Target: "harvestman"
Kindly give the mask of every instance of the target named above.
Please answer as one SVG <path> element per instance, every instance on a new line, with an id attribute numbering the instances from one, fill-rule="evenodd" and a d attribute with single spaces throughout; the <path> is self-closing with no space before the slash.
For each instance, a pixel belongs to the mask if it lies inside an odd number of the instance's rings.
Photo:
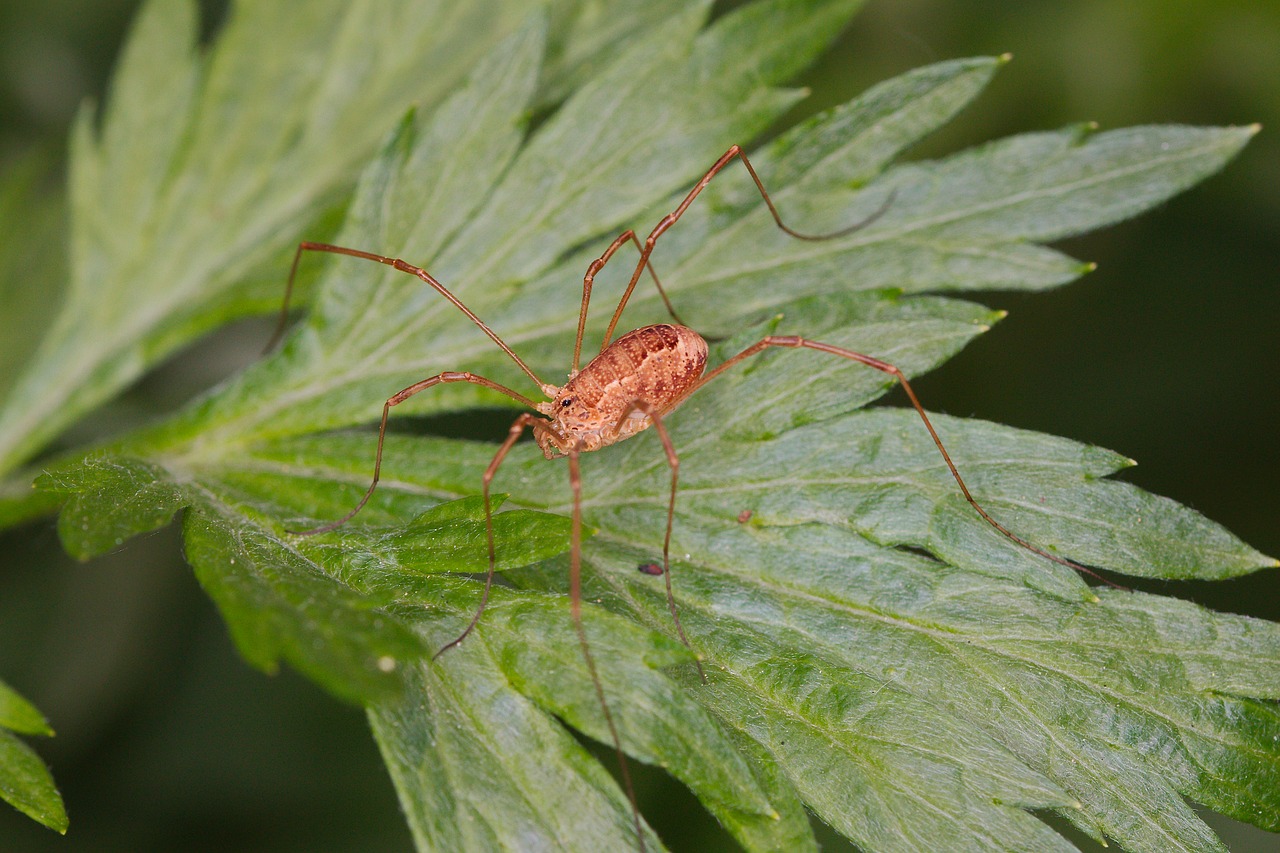
<path id="1" fill-rule="evenodd" d="M 893 195 L 868 217 L 834 233 L 816 236 L 798 233 L 784 224 L 760 177 L 737 144 L 722 155 L 672 212 L 659 221 L 642 245 L 631 228 L 620 234 L 586 270 L 570 375 L 562 387 L 543 382 L 505 342 L 451 292 L 424 269 L 395 258 L 324 243 L 302 242 L 295 253 L 275 342 L 283 330 L 294 279 L 303 251 L 327 252 L 374 261 L 420 278 L 476 324 L 550 399 L 540 404 L 509 388 L 469 372 L 441 372 L 397 392 L 385 402 L 380 423 L 372 482 L 353 510 L 332 523 L 293 533 L 310 536 L 340 528 L 367 504 L 379 481 L 386 428 L 391 408 L 436 385 L 463 382 L 495 390 L 536 411 L 519 415 L 482 476 L 489 565 L 478 608 L 463 632 L 437 652 L 435 658 L 461 643 L 478 624 L 487 603 L 495 571 L 495 548 L 490 497 L 490 484 L 511 449 L 528 428 L 547 459 L 567 457 L 572 498 L 570 585 L 572 616 L 581 650 L 618 757 L 623 784 L 630 799 L 640 850 L 645 846 L 636 799 L 618 733 L 592 657 L 581 618 L 581 497 L 580 454 L 611 445 L 654 426 L 672 472 L 661 568 L 671 617 L 681 641 L 689 647 L 672 592 L 669 556 L 680 461 L 662 420 L 695 392 L 742 361 L 773 347 L 810 349 L 852 360 L 892 376 L 903 388 L 968 503 L 982 519 L 1012 542 L 1049 560 L 1097 577 L 1091 570 L 1030 543 L 995 520 L 972 495 L 903 373 L 895 365 L 848 349 L 796 336 L 766 336 L 706 373 L 707 341 L 682 324 L 649 261 L 657 239 L 671 227 L 715 176 L 736 157 L 742 161 L 779 229 L 796 239 L 815 241 L 845 236 L 879 218 L 892 202 Z M 604 335 L 600 352 L 579 371 L 586 318 L 594 279 L 619 248 L 630 241 L 639 251 L 639 259 Z M 627 333 L 610 343 L 626 304 L 646 268 L 674 322 L 651 325 Z"/>

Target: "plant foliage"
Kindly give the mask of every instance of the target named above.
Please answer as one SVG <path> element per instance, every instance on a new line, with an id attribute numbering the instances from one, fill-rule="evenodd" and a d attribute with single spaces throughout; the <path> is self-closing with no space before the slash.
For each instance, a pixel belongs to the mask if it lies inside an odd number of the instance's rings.
<path id="1" fill-rule="evenodd" d="M 66 832 L 68 821 L 62 799 L 47 768 L 35 752 L 15 735 L 19 734 L 51 736 L 55 733 L 40 712 L 7 684 L 0 680 L 0 797 L 25 814 L 44 825 L 61 833 Z"/>
<path id="2" fill-rule="evenodd" d="M 1033 812 L 1055 811 L 1090 835 L 1132 850 L 1223 849 L 1186 799 L 1267 828 L 1280 829 L 1280 627 L 1159 596 L 1099 587 L 1002 539 L 967 507 L 914 411 L 868 406 L 892 386 L 884 375 L 809 351 L 769 352 L 716 381 L 667 420 L 681 460 L 672 578 L 683 621 L 710 683 L 700 684 L 669 620 L 663 581 L 635 571 L 660 553 L 670 472 L 652 433 L 584 459 L 586 630 L 627 753 L 676 775 L 747 849 L 815 849 L 806 808 L 866 850 L 1073 849 Z M 820 53 L 858 3 L 765 0 L 706 23 L 707 3 L 611 4 L 552 3 L 544 10 L 351 3 L 300 17 L 272 4 L 239 5 L 208 55 L 193 54 L 188 4 L 151 2 L 136 28 L 99 131 L 85 113 L 73 150 L 71 288 L 51 335 L 11 394 L 0 433 L 10 469 L 161 356 L 229 318 L 270 307 L 280 296 L 289 247 L 346 204 L 352 172 L 410 98 L 417 103 L 365 168 L 334 241 L 423 263 L 551 382 L 568 368 L 583 269 L 620 230 L 657 222 L 727 146 L 761 134 L 802 95 L 781 86 Z M 341 517 L 367 487 L 374 439 L 367 431 L 333 432 L 375 420 L 387 394 L 440 370 L 469 370 L 523 390 L 529 381 L 456 310 L 408 276 L 354 258 L 305 258 L 304 271 L 320 271 L 305 317 L 281 348 L 160 424 L 45 466 L 41 498 L 9 497 L 9 518 L 61 503 L 60 534 L 69 552 L 87 559 L 182 514 L 187 557 L 248 661 L 269 671 L 283 659 L 340 696 L 363 703 L 421 849 L 623 849 L 634 842 L 627 798 L 566 727 L 610 740 L 569 617 L 566 587 L 569 500 L 564 467 L 518 444 L 497 478 L 508 505 L 495 519 L 501 587 L 466 644 L 432 661 L 475 612 L 486 547 L 479 483 L 493 443 L 396 434 L 388 438 L 382 485 L 365 511 L 334 533 L 302 539 L 286 531 Z M 829 242 L 798 242 L 775 229 L 745 171 L 726 170 L 661 241 L 653 260 L 686 322 L 714 337 L 713 362 L 770 333 L 797 334 L 871 353 L 917 375 L 941 363 L 1003 316 L 956 293 L 1060 286 L 1089 267 L 1041 244 L 1136 215 L 1218 170 L 1246 143 L 1254 128 L 1141 127 L 1101 133 L 1088 126 L 1011 137 L 935 162 L 894 163 L 902 153 L 977 96 L 1003 59 L 942 61 L 889 81 L 781 136 L 751 156 L 789 225 L 812 234 L 832 231 L 888 205 L 868 227 Z M 939 431 L 983 506 L 1022 536 L 1082 563 L 1136 577 L 1223 579 L 1276 563 L 1193 511 L 1107 477 L 1131 462 L 1107 450 L 988 423 L 938 416 Z M 447 386 L 413 397 L 405 412 L 442 413 L 511 402 L 476 386 Z M 588 340 L 597 340 L 628 269 L 625 249 L 598 280 Z M 626 314 L 632 327 L 664 317 L 656 292 L 639 290 Z"/>

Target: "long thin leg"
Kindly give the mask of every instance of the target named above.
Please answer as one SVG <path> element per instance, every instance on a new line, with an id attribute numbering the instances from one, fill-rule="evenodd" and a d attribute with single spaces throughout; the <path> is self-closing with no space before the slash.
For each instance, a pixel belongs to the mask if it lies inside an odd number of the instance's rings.
<path id="1" fill-rule="evenodd" d="M 283 299 L 276 326 L 262 353 L 264 355 L 270 352 L 282 339 L 286 330 L 288 321 L 288 311 L 292 296 L 297 272 L 304 249 L 310 244 L 305 242 L 300 244 L 295 252 L 287 282 Z"/>
<path id="2" fill-rule="evenodd" d="M 571 530 L 570 599 L 572 618 L 582 654 L 617 755 L 623 784 L 631 805 L 634 826 L 640 851 L 645 851 L 645 842 L 634 788 L 616 724 L 608 704 L 582 621 L 581 596 L 582 490 L 579 460 L 580 453 L 576 446 L 569 444 L 566 451 L 569 462 L 569 476 L 573 502 Z M 555 431 L 545 420 L 531 413 L 522 413 L 510 427 L 507 438 L 499 448 L 485 471 L 482 479 L 488 553 L 488 567 L 479 605 L 469 623 L 456 638 L 443 646 L 433 656 L 433 661 L 461 643 L 477 625 L 487 605 L 495 572 L 496 554 L 490 495 L 491 484 L 499 468 L 526 428 Z"/>
<path id="3" fill-rule="evenodd" d="M 296 535 L 315 535 L 333 530 L 343 525 L 358 513 L 367 503 L 372 496 L 379 482 L 386 428 L 391 408 L 401 403 L 420 392 L 439 384 L 465 382 L 482 386 L 502 393 L 531 408 L 536 408 L 536 403 L 516 392 L 483 377 L 467 372 L 444 372 L 418 382 L 402 390 L 385 401 L 379 429 L 373 477 L 368 489 L 354 508 L 338 520 L 318 527 L 297 531 L 287 531 Z"/>
<path id="4" fill-rule="evenodd" d="M 602 255 L 590 264 L 583 280 L 583 292 L 573 358 L 571 375 L 578 373 L 587 314 L 595 276 L 605 266 L 616 251 L 629 240 L 636 246 L 637 250 L 643 253 L 643 248 L 633 230 L 629 229 L 618 236 Z M 683 321 L 676 312 L 651 263 L 646 258 L 641 264 L 647 267 L 654 284 L 670 315 L 676 323 L 683 325 Z"/>
<path id="5" fill-rule="evenodd" d="M 687 648 L 692 649 L 680 620 L 672 588 L 670 558 L 670 545 L 673 531 L 674 513 L 678 484 L 679 459 L 669 435 L 658 411 L 644 400 L 632 400 L 615 424 L 615 430 L 619 428 L 624 420 L 636 411 L 641 411 L 649 417 L 661 441 L 671 472 L 671 481 L 663 546 L 663 573 L 669 610 L 679 637 Z M 707 680 L 700 660 L 695 657 L 695 662 L 702 682 L 706 684 Z"/>
<path id="6" fill-rule="evenodd" d="M 579 461 L 580 453 L 577 447 L 571 445 L 567 450 L 570 484 L 573 502 L 571 533 L 571 555 L 570 578 L 571 612 L 583 656 L 618 757 L 621 778 L 631 804 L 634 827 L 636 832 L 639 850 L 643 853 L 645 845 L 638 804 L 628 765 L 617 728 L 605 696 L 604 689 L 592 656 L 582 620 L 581 604 L 582 487 Z"/>
<path id="7" fill-rule="evenodd" d="M 1095 578 L 1108 585 L 1121 589 L 1127 589 L 1112 582 L 1086 567 L 1042 549 L 1014 533 L 994 518 L 975 500 L 907 379 L 900 369 L 894 365 L 848 349 L 795 336 L 767 336 L 761 340 L 728 359 L 703 377 L 689 394 L 701 388 L 733 366 L 771 347 L 794 348 L 807 348 L 849 359 L 873 368 L 891 376 L 899 382 L 922 421 L 966 500 L 988 524 L 1008 539 L 1023 548 L 1052 561 Z"/>
<path id="8" fill-rule="evenodd" d="M 511 449 L 522 435 L 526 428 L 548 428 L 545 420 L 531 413 L 522 413 L 511 426 L 507 437 L 498 450 L 483 474 L 482 487 L 485 514 L 488 555 L 488 563 L 486 577 L 480 602 L 471 620 L 462 632 L 453 640 L 441 647 L 433 656 L 433 660 L 438 658 L 446 651 L 460 644 L 477 625 L 487 604 L 495 572 L 496 562 L 496 549 L 491 507 L 490 486 L 499 468 Z"/>
<path id="9" fill-rule="evenodd" d="M 734 145 L 725 152 L 686 196 L 676 209 L 662 219 L 650 233 L 641 250 L 641 256 L 604 336 L 602 350 L 610 341 L 626 305 L 652 252 L 657 239 L 680 218 L 693 201 L 719 172 L 735 157 L 741 159 L 762 197 L 778 228 L 794 238 L 809 241 L 818 241 L 845 236 L 872 223 L 887 211 L 894 197 L 892 193 L 874 213 L 861 220 L 832 233 L 820 235 L 809 235 L 798 232 L 785 225 L 762 181 L 740 146 Z"/>
<path id="10" fill-rule="evenodd" d="M 325 252 L 364 259 L 390 266 L 399 271 L 414 275 L 434 289 L 472 321 L 546 393 L 553 394 L 552 387 L 543 382 L 511 348 L 488 326 L 448 289 L 423 268 L 412 265 L 403 260 L 355 249 L 323 243 L 305 241 L 300 243 L 294 257 L 277 326 L 266 348 L 267 352 L 273 348 L 283 334 L 287 321 L 288 309 L 300 260 L 305 251 Z"/>

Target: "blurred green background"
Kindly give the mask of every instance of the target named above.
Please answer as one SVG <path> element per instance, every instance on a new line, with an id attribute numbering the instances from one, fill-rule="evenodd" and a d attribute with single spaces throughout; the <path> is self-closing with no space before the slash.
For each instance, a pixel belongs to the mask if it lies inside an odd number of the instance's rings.
<path id="1" fill-rule="evenodd" d="M 1206 3 L 1165 0 L 1038 2 L 883 0 L 871 3 L 831 52 L 804 80 L 814 94 L 793 118 L 839 102 L 883 78 L 943 58 L 1010 52 L 1015 58 L 971 109 L 913 155 L 935 156 L 997 136 L 1091 120 L 1106 128 L 1142 123 L 1263 124 L 1263 131 L 1224 173 L 1142 218 L 1060 246 L 1100 265 L 1096 272 L 1058 292 L 1030 296 L 992 294 L 989 303 L 1011 310 L 1010 318 L 917 386 L 929 408 L 1050 432 L 1117 449 L 1142 463 L 1125 478 L 1201 510 L 1265 552 L 1280 554 L 1274 486 L 1280 479 L 1280 457 L 1273 440 L 1280 409 L 1280 352 L 1274 332 L 1280 308 L 1280 5 L 1271 0 Z M 0 674 L 48 714 L 59 737 L 37 743 L 66 796 L 72 829 L 63 839 L 0 805 L 0 851 L 408 850 L 412 845 L 359 710 L 340 705 L 289 671 L 267 679 L 238 660 L 214 611 L 181 561 L 179 536 L 171 529 L 130 543 L 108 558 L 80 566 L 62 555 L 50 520 L 0 535 Z M 57 176 L 68 123 L 83 97 L 100 97 L 135 4 L 124 0 L 10 0 L 0 3 L 0 169 L 43 151 Z M 97 422 L 122 422 L 171 406 L 254 357 L 269 332 L 265 321 L 232 328 L 153 372 Z M 674 850 L 733 849 L 691 798 L 656 772 L 641 775 L 645 809 Z M 1268 572 L 1227 583 L 1156 586 L 1222 610 L 1280 619 L 1280 573 Z M 1280 850 L 1280 837 L 1212 817 L 1233 852 Z M 212 29 L 224 8 L 209 3 L 205 18 Z M 40 213 L 56 223 L 57 202 Z"/>

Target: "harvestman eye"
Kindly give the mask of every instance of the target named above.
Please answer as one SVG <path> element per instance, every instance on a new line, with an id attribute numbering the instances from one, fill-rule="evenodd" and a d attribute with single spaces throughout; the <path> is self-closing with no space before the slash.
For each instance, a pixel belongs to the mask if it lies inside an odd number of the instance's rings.
<path id="1" fill-rule="evenodd" d="M 796 239 L 810 241 L 838 238 L 874 223 L 892 206 L 892 192 L 871 215 L 834 233 L 807 236 L 785 225 L 756 171 L 736 144 L 723 154 L 670 214 L 659 221 L 642 244 L 630 228 L 618 236 L 586 270 L 569 381 L 561 388 L 543 382 L 503 340 L 430 273 L 403 260 L 331 244 L 302 242 L 294 257 L 278 325 L 268 350 L 284 331 L 294 280 L 303 252 L 314 251 L 350 256 L 384 264 L 421 279 L 478 326 L 534 383 L 552 402 L 538 403 L 516 391 L 469 372 L 442 372 L 409 386 L 385 400 L 379 428 L 372 481 L 355 508 L 336 521 L 293 533 L 310 536 L 340 528 L 367 504 L 379 481 L 389 410 L 414 395 L 440 384 L 466 382 L 502 393 L 533 410 L 518 416 L 481 478 L 485 511 L 488 569 L 476 611 L 464 630 L 436 653 L 432 660 L 460 644 L 479 623 L 490 593 L 496 565 L 490 487 L 500 465 L 527 428 L 547 458 L 567 457 L 572 503 L 570 574 L 571 614 L 581 650 L 619 761 L 621 781 L 630 801 L 638 849 L 646 849 L 642 823 L 620 738 L 587 640 L 581 614 L 582 489 L 579 454 L 606 447 L 653 426 L 672 472 L 661 563 L 641 564 L 640 572 L 664 578 L 667 600 L 674 627 L 682 642 L 693 650 L 681 624 L 671 581 L 670 552 L 680 460 L 662 420 L 702 387 L 742 361 L 774 347 L 808 349 L 849 360 L 892 376 L 903 388 L 967 502 L 988 525 L 1024 549 L 1115 586 L 1086 567 L 1049 552 L 1016 535 L 989 514 L 972 495 L 905 376 L 895 365 L 851 350 L 795 336 L 767 336 L 706 372 L 707 341 L 681 322 L 649 260 L 659 236 L 675 224 L 702 190 L 734 157 L 742 161 L 779 229 Z M 630 242 L 640 253 L 628 284 L 613 313 L 599 353 L 579 371 L 585 326 L 594 278 L 620 248 Z M 646 269 L 674 323 L 642 327 L 611 341 L 625 306 Z M 560 411 L 579 401 L 586 422 L 562 423 L 553 400 L 565 389 L 575 392 L 559 402 Z M 749 521 L 753 511 L 744 509 L 736 518 L 741 524 Z M 694 660 L 705 683 L 700 659 Z"/>

